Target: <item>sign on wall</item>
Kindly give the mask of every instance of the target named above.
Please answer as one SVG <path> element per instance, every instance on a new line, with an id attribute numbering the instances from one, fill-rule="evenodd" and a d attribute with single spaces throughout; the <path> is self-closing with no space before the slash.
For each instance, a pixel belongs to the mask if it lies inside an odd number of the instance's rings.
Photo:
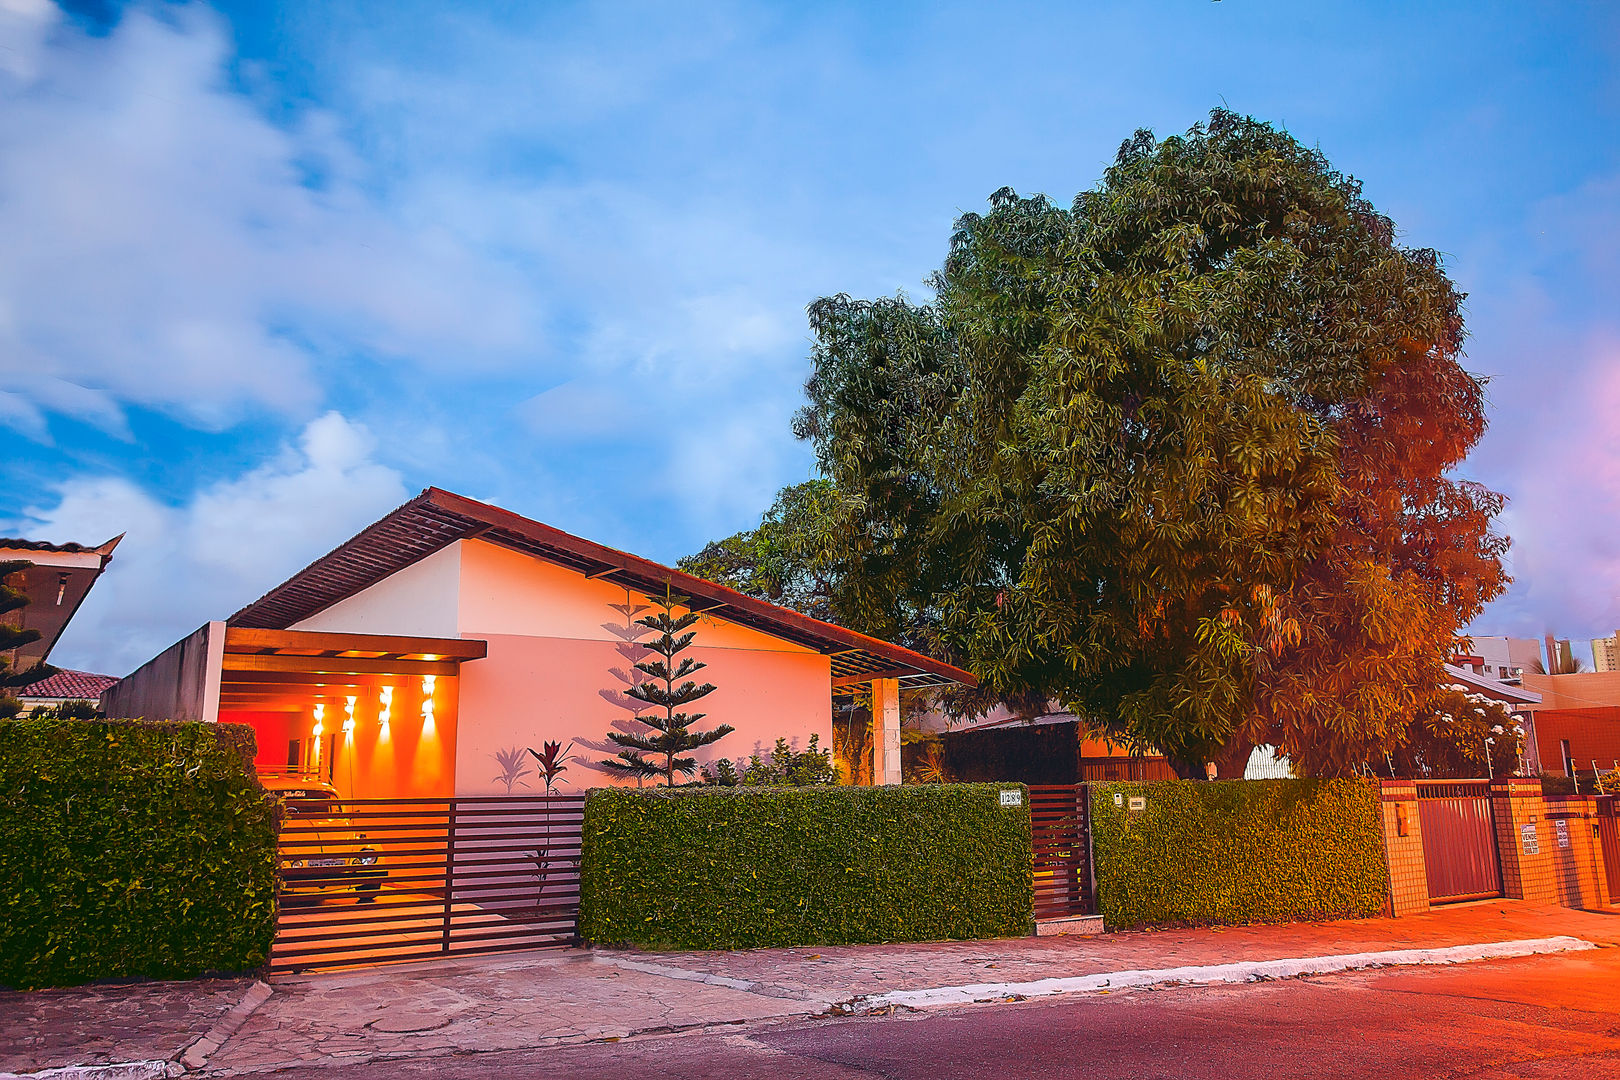
<path id="1" fill-rule="evenodd" d="M 1539 842 L 1535 822 L 1527 822 L 1521 826 L 1521 838 L 1524 854 L 1539 854 Z"/>

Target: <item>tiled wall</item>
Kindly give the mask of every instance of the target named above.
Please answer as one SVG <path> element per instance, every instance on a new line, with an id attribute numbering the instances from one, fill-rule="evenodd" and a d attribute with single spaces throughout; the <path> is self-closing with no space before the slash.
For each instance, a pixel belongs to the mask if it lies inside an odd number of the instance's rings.
<path id="1" fill-rule="evenodd" d="M 1386 858 L 1390 873 L 1389 913 L 1395 918 L 1428 911 L 1430 906 L 1415 786 L 1409 781 L 1389 780 L 1382 783 L 1382 823 Z"/>
<path id="2" fill-rule="evenodd" d="M 1604 910 L 1610 900 L 1597 826 L 1596 802 L 1588 798 L 1543 799 L 1539 779 L 1515 777 L 1494 781 L 1490 788 L 1504 896 L 1592 910 Z M 1417 808 L 1416 789 L 1411 781 L 1391 780 L 1382 782 L 1382 810 L 1385 851 L 1390 873 L 1390 914 L 1399 917 L 1430 910 L 1423 843 Z"/>

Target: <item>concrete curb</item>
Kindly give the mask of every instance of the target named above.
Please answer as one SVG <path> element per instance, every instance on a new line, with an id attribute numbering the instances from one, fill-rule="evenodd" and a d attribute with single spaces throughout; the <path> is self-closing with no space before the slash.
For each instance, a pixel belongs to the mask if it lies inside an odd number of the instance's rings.
<path id="1" fill-rule="evenodd" d="M 217 1051 L 272 994 L 272 988 L 261 980 L 253 983 L 234 1007 L 214 1024 L 204 1035 L 195 1040 L 176 1056 L 176 1060 L 188 1070 L 199 1070 L 206 1065 L 209 1057 Z"/>
<path id="2" fill-rule="evenodd" d="M 1555 937 L 1427 949 L 1414 949 L 1144 970 L 1128 970 L 1073 977 L 1043 979 L 1019 983 L 988 983 L 891 992 L 863 997 L 850 1004 L 851 1011 L 869 1011 L 896 1006 L 923 1008 L 1070 993 L 1090 993 L 1176 984 L 1242 983 L 1389 966 L 1438 965 L 1595 949 L 1599 946 L 1576 937 Z"/>
<path id="3" fill-rule="evenodd" d="M 151 1060 L 89 1066 L 69 1066 L 53 1068 L 31 1073 L 0 1073 L 0 1080 L 152 1080 L 169 1076 L 172 1067 L 177 1075 L 182 1069 L 172 1062 L 163 1060 Z"/>

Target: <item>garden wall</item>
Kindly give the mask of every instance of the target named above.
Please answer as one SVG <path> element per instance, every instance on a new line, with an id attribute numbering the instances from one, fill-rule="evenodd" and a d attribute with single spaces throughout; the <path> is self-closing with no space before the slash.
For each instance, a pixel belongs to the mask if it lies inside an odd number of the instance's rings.
<path id="1" fill-rule="evenodd" d="M 580 932 L 586 941 L 656 948 L 737 948 L 1024 936 L 1033 930 L 1031 834 L 1027 795 L 1020 785 L 962 784 L 866 788 L 837 787 L 644 790 L 595 789 L 586 800 L 583 825 Z M 1018 792 L 1017 806 L 1002 806 L 1002 791 Z"/>
<path id="2" fill-rule="evenodd" d="M 252 776 L 253 733 L 236 725 L 127 721 L 29 720 L 0 720 L 0 985 L 26 989 L 136 976 L 175 978 L 254 968 L 265 962 L 274 932 L 276 885 L 276 808 Z"/>
<path id="3" fill-rule="evenodd" d="M 1151 925 L 1234 924 L 1372 916 L 1382 911 L 1389 887 L 1379 822 L 1378 786 L 1358 780 L 1278 780 L 1264 781 L 1117 783 L 1093 785 L 1093 840 L 1099 909 L 1109 930 Z"/>

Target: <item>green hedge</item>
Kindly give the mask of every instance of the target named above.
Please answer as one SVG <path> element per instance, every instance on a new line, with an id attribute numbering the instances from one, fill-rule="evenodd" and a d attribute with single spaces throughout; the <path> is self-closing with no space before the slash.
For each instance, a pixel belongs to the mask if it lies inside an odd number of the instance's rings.
<path id="1" fill-rule="evenodd" d="M 1033 927 L 1031 835 L 1027 795 L 1014 807 L 1001 807 L 998 793 L 1020 785 L 968 784 L 865 788 L 846 787 L 638 790 L 604 789 L 591 792 L 584 807 L 580 931 L 586 941 L 656 948 L 736 948 L 978 938 L 1029 934 Z"/>
<path id="2" fill-rule="evenodd" d="M 25 989 L 135 976 L 176 978 L 263 965 L 275 930 L 277 808 L 253 778 L 253 730 L 237 725 L 41 719 L 0 720 L 0 984 Z"/>
<path id="3" fill-rule="evenodd" d="M 1100 911 L 1110 930 L 1150 925 L 1237 924 L 1377 915 L 1385 903 L 1388 878 L 1382 849 L 1377 786 L 1358 780 L 1276 780 L 1268 781 L 1121 783 L 1093 785 L 1093 836 Z M 1143 811 L 1130 810 L 1132 796 L 1146 799 Z"/>

